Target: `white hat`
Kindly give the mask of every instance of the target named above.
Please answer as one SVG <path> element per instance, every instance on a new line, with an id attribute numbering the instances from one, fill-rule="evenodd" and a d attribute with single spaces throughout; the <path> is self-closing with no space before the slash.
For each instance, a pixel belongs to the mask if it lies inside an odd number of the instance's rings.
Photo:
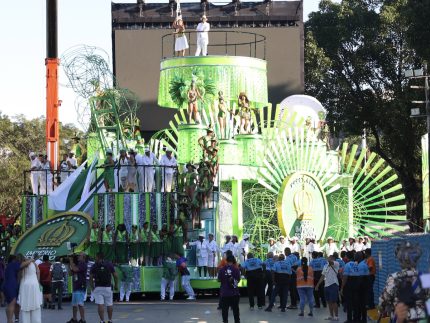
<path id="1" fill-rule="evenodd" d="M 204 233 L 199 233 L 200 234 L 197 236 L 202 237 L 204 238 L 205 237 Z"/>
<path id="2" fill-rule="evenodd" d="M 211 232 L 207 234 L 209 235 L 207 236 L 213 236 L 215 235 Z"/>
<path id="3" fill-rule="evenodd" d="M 279 239 L 285 239 L 285 237 L 281 235 L 280 237 L 279 235 Z"/>
<path id="4" fill-rule="evenodd" d="M 273 238 L 268 238 L 268 241 L 275 241 L 275 239 Z"/>
<path id="5" fill-rule="evenodd" d="M 207 19 L 206 15 L 203 15 L 201 19 L 204 20 L 202 19 Z"/>
<path id="6" fill-rule="evenodd" d="M 327 239 L 327 241 L 330 240 L 334 240 L 333 237 L 329 236 Z"/>
<path id="7" fill-rule="evenodd" d="M 297 236 L 293 236 L 290 240 L 298 241 L 299 239 Z"/>
<path id="8" fill-rule="evenodd" d="M 30 152 L 29 155 L 30 158 L 34 156 L 35 156 L 37 155 L 33 152 Z"/>
<path id="9" fill-rule="evenodd" d="M 149 147 L 146 146 L 144 150 L 145 152 L 149 152 L 150 151 Z"/>
<path id="10" fill-rule="evenodd" d="M 248 234 L 244 234 L 243 237 L 244 241 L 246 239 L 249 239 L 250 235 Z"/>

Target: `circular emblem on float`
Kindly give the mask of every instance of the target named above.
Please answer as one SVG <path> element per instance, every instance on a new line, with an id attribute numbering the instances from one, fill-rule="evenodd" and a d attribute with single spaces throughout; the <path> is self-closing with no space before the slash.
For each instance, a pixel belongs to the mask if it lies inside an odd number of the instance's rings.
<path id="1" fill-rule="evenodd" d="M 34 253 L 38 253 L 41 257 L 46 254 L 50 256 L 50 259 L 54 259 L 57 256 L 65 256 L 82 248 L 89 238 L 91 225 L 91 220 L 90 216 L 82 212 L 65 212 L 52 217 L 39 223 L 35 226 L 26 231 L 13 247 L 12 253 L 16 254 L 20 253 L 27 257 L 31 257 Z"/>
<path id="2" fill-rule="evenodd" d="M 296 236 L 302 240 L 308 237 L 312 237 L 318 240 L 323 239 L 327 230 L 329 217 L 328 214 L 328 205 L 324 191 L 317 178 L 310 173 L 304 172 L 297 172 L 284 179 L 278 195 L 277 206 L 278 222 L 283 233 L 291 237 Z"/>

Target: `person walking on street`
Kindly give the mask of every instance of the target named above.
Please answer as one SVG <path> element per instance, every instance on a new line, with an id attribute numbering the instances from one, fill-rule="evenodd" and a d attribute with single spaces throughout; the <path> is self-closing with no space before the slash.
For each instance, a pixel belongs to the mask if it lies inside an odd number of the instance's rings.
<path id="1" fill-rule="evenodd" d="M 130 264 L 126 263 L 127 264 L 123 264 L 119 265 L 120 271 L 121 271 L 120 292 L 120 296 L 119 300 L 122 302 L 124 301 L 129 302 L 134 280 L 134 270 L 132 266 Z"/>
<path id="2" fill-rule="evenodd" d="M 72 285 L 73 289 L 72 294 L 72 304 L 73 310 L 72 315 L 72 319 L 66 323 L 86 323 L 85 317 L 85 313 L 84 304 L 87 294 L 87 282 L 86 278 L 87 272 L 87 266 L 86 257 L 85 253 L 81 253 L 78 257 L 69 257 L 70 270 L 72 275 Z M 78 309 L 80 314 L 80 321 L 77 320 L 77 315 Z"/>
<path id="3" fill-rule="evenodd" d="M 180 257 L 176 262 L 176 264 L 178 268 L 178 270 L 181 275 L 181 284 L 188 296 L 187 300 L 195 300 L 195 294 L 193 288 L 191 287 L 190 280 L 190 273 L 187 267 L 187 262 L 186 264 L 187 259 L 183 257 Z"/>
<path id="4" fill-rule="evenodd" d="M 112 263 L 104 260 L 104 256 L 102 252 L 99 252 L 96 257 L 96 262 L 93 266 L 90 273 L 90 284 L 93 291 L 95 302 L 98 306 L 98 312 L 100 320 L 100 323 L 105 323 L 104 318 L 104 310 L 105 306 L 107 307 L 108 319 L 107 323 L 112 323 L 113 309 L 113 301 L 112 280 L 113 277 L 114 281 L 114 289 L 116 290 L 118 286 L 118 278 Z"/>
<path id="5" fill-rule="evenodd" d="M 240 323 L 240 315 L 239 308 L 240 294 L 238 284 L 240 281 L 240 271 L 236 265 L 236 258 L 232 255 L 228 255 L 226 261 L 227 259 L 227 264 L 220 269 L 218 273 L 218 280 L 221 284 L 220 289 L 221 302 L 222 316 L 223 323 L 228 323 L 228 313 L 230 306 L 232 309 L 235 323 Z"/>
<path id="6" fill-rule="evenodd" d="M 249 301 L 250 309 L 253 310 L 255 305 L 254 301 L 254 297 L 257 296 L 257 305 L 259 309 L 262 309 L 265 304 L 264 287 L 263 262 L 258 258 L 254 258 L 253 253 L 247 253 L 247 260 L 240 265 L 245 271 L 245 275 L 247 279 L 247 285 Z"/>
<path id="7" fill-rule="evenodd" d="M 329 309 L 329 315 L 328 320 L 337 321 L 339 320 L 338 315 L 338 305 L 337 305 L 339 298 L 339 283 L 338 279 L 339 267 L 339 263 L 335 261 L 334 257 L 331 255 L 328 259 L 328 263 L 324 266 L 321 277 L 315 288 L 317 291 L 319 287 L 324 281 L 324 288 L 325 300 L 327 301 Z"/>
<path id="8" fill-rule="evenodd" d="M 57 256 L 54 263 L 52 264 L 50 269 L 52 280 L 52 304 L 51 309 L 55 309 L 55 305 L 53 304 L 55 301 L 55 296 L 57 296 L 57 306 L 58 310 L 62 310 L 62 300 L 64 285 L 65 280 L 67 276 L 67 270 L 64 264 L 60 260 L 62 259 Z"/>
<path id="9" fill-rule="evenodd" d="M 161 289 L 160 291 L 161 301 L 164 301 L 166 297 L 166 289 L 168 285 L 169 287 L 169 300 L 173 300 L 175 292 L 175 287 L 176 279 L 178 272 L 176 266 L 176 261 L 172 260 L 171 256 L 168 256 L 163 262 L 163 271 L 161 281 Z"/>
<path id="10" fill-rule="evenodd" d="M 313 272 L 312 268 L 308 266 L 308 260 L 305 256 L 301 260 L 301 265 L 297 269 L 296 273 L 297 279 L 297 288 L 300 300 L 300 311 L 299 316 L 304 316 L 304 308 L 307 302 L 309 307 L 309 311 L 308 316 L 313 316 L 313 312 L 314 300 L 313 291 L 314 287 L 313 282 Z"/>
<path id="11" fill-rule="evenodd" d="M 275 285 L 270 300 L 270 304 L 264 311 L 271 312 L 274 305 L 275 299 L 278 294 L 280 295 L 280 306 L 281 312 L 286 312 L 286 306 L 288 295 L 289 287 L 292 271 L 291 262 L 285 258 L 285 254 L 279 254 L 279 260 L 275 263 L 273 271 L 273 281 Z"/>
<path id="12" fill-rule="evenodd" d="M 40 287 L 39 283 L 40 275 L 39 269 L 35 262 L 32 262 L 26 267 L 22 270 L 18 296 L 21 313 L 21 317 L 22 323 L 42 323 L 41 314 L 41 306 L 43 302 L 43 296 Z"/>
<path id="13" fill-rule="evenodd" d="M 40 282 L 42 286 L 43 298 L 43 307 L 44 309 L 52 307 L 51 290 L 52 285 L 51 280 L 51 274 L 50 269 L 52 264 L 50 263 L 48 255 L 43 255 L 43 262 L 37 267 L 39 267 L 40 277 Z"/>

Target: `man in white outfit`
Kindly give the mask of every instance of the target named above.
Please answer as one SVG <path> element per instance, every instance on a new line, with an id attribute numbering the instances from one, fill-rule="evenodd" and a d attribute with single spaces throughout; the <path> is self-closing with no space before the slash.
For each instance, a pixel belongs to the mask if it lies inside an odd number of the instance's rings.
<path id="1" fill-rule="evenodd" d="M 247 256 L 250 250 L 254 248 L 254 246 L 249 242 L 249 238 L 250 238 L 249 234 L 244 234 L 242 239 L 239 244 L 239 250 L 240 254 L 239 255 L 240 263 L 243 263 L 247 258 Z"/>
<path id="2" fill-rule="evenodd" d="M 213 233 L 209 233 L 208 238 L 208 243 L 207 241 L 208 247 L 208 262 L 209 276 L 212 277 L 216 277 L 216 269 L 218 262 L 218 253 L 219 249 L 217 244 L 215 240 L 214 239 L 214 235 Z"/>
<path id="3" fill-rule="evenodd" d="M 38 191 L 40 174 L 39 170 L 40 170 L 42 166 L 40 161 L 36 156 L 35 152 L 30 152 L 29 156 L 31 161 L 31 165 L 30 168 L 31 172 L 30 177 L 32 189 L 33 194 L 38 194 Z"/>
<path id="4" fill-rule="evenodd" d="M 172 154 L 172 150 L 169 148 L 166 149 L 166 154 L 162 156 L 160 161 L 160 165 L 164 166 L 166 166 L 161 168 L 162 175 L 163 181 L 161 191 L 164 192 L 172 192 L 174 174 L 177 166 L 177 162 L 175 158 Z"/>
<path id="5" fill-rule="evenodd" d="M 284 236 L 280 236 L 279 239 L 279 240 L 276 244 L 277 251 L 277 255 L 281 254 L 285 254 L 284 253 L 285 248 L 289 247 L 289 243 L 286 240 Z"/>
<path id="6" fill-rule="evenodd" d="M 323 246 L 322 250 L 326 257 L 332 256 L 335 252 L 338 253 L 339 251 L 334 241 L 333 237 L 328 237 L 327 239 L 327 243 Z"/>
<path id="7" fill-rule="evenodd" d="M 209 253 L 208 244 L 206 240 L 205 241 L 204 236 L 203 234 L 199 234 L 198 240 L 197 240 L 193 242 L 189 243 L 189 246 L 196 246 L 196 250 L 197 266 L 199 274 L 199 277 L 201 277 L 201 270 L 203 266 L 204 272 L 204 277 L 206 277 L 207 276 L 208 258 Z"/>
<path id="8" fill-rule="evenodd" d="M 230 235 L 226 235 L 225 238 L 226 240 L 223 248 L 222 249 L 222 253 L 224 254 L 229 250 L 233 252 L 233 248 L 234 246 L 232 242 L 231 243 L 231 239 L 232 239 Z"/>
<path id="9" fill-rule="evenodd" d="M 298 242 L 298 237 L 294 236 L 290 239 L 290 243 L 289 247 L 291 251 L 291 253 L 300 253 L 301 250 L 300 245 Z"/>
<path id="10" fill-rule="evenodd" d="M 152 166 L 160 164 L 154 154 L 150 151 L 148 147 L 145 148 L 145 153 L 143 156 L 142 160 L 142 164 L 147 167 L 142 167 L 144 168 L 143 173 L 143 178 L 140 180 L 144 181 L 143 185 L 145 193 L 146 192 L 152 192 L 154 187 L 154 180 L 155 168 L 153 167 L 149 167 L 147 166 Z"/>
<path id="11" fill-rule="evenodd" d="M 195 56 L 200 56 L 201 52 L 203 56 L 207 56 L 207 48 L 209 41 L 208 33 L 210 29 L 210 26 L 205 15 L 203 15 L 201 19 L 203 21 L 198 24 L 198 25 L 196 29 L 197 33 L 197 47 L 196 51 Z"/>

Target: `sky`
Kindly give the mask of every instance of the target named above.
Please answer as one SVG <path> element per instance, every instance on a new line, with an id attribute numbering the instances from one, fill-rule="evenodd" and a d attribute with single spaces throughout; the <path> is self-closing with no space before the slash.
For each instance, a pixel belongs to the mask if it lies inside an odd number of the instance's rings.
<path id="1" fill-rule="evenodd" d="M 9 1 L 2 3 L 0 25 L 0 113 L 12 116 L 23 113 L 28 119 L 46 115 L 46 105 L 45 101 L 46 93 L 45 66 L 44 62 L 46 55 L 46 0 L 24 0 L 22 1 Z M 76 45 L 87 45 L 101 47 L 111 56 L 112 52 L 111 33 L 111 0 L 58 0 L 58 52 L 60 57 L 68 49 Z M 62 102 L 59 115 L 61 123 L 73 123 L 79 127 L 75 107 L 76 94 L 67 86 L 67 80 L 60 66 L 59 97 Z M 304 0 L 304 19 L 306 20 L 309 13 L 318 9 L 319 0 Z M 137 1 L 125 0 L 120 0 L 115 2 L 132 3 Z"/>

